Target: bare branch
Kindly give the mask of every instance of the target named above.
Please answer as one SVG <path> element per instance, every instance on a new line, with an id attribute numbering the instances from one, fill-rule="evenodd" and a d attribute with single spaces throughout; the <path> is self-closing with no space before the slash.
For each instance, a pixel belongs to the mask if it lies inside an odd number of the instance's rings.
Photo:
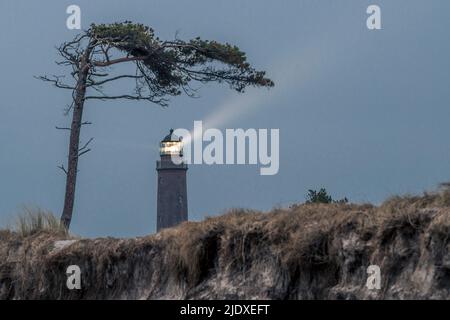
<path id="1" fill-rule="evenodd" d="M 78 158 L 87 153 L 91 151 L 91 149 L 88 149 L 84 151 L 79 153 L 77 157 L 78 157 Z"/>
<path id="2" fill-rule="evenodd" d="M 88 96 L 84 99 L 87 100 L 96 100 L 94 99 L 101 100 L 112 100 L 121 99 L 140 100 L 148 100 L 154 98 L 152 97 L 145 97 L 137 95 L 136 96 L 130 95 L 120 95 L 118 96 Z"/>
<path id="3" fill-rule="evenodd" d="M 68 173 L 64 166 L 65 165 L 61 165 L 57 167 L 60 169 L 67 175 Z"/>
<path id="4" fill-rule="evenodd" d="M 125 78 L 137 79 L 141 79 L 145 76 L 129 75 L 122 75 L 103 80 L 98 82 L 92 81 L 91 82 L 87 87 L 95 86 L 99 86 L 109 82 Z"/>
<path id="5" fill-rule="evenodd" d="M 71 131 L 71 128 L 65 127 L 60 127 L 56 126 L 55 128 L 59 130 L 67 130 Z"/>
<path id="6" fill-rule="evenodd" d="M 107 73 L 99 73 L 94 72 L 90 73 L 90 76 L 103 77 L 109 76 L 109 74 Z"/>
<path id="7" fill-rule="evenodd" d="M 79 148 L 79 151 L 81 151 L 85 150 L 88 146 L 93 140 L 95 138 L 90 138 L 88 142 L 85 143 L 83 147 Z"/>
<path id="8" fill-rule="evenodd" d="M 76 88 L 63 83 L 62 83 L 60 79 L 65 77 L 63 76 L 59 76 L 53 75 L 53 79 L 52 79 L 47 76 L 35 76 L 36 79 L 51 83 L 58 88 L 74 90 Z"/>
<path id="9" fill-rule="evenodd" d="M 135 61 L 142 61 L 150 57 L 148 56 L 141 56 L 137 57 L 124 57 L 108 61 L 104 62 L 105 61 L 92 61 L 92 65 L 96 66 L 97 67 L 105 67 L 110 66 L 114 64 L 126 62 Z"/>
<path id="10" fill-rule="evenodd" d="M 67 116 L 70 112 L 72 109 L 74 105 L 74 101 L 75 101 L 73 97 L 74 95 L 72 93 L 72 102 L 69 106 L 68 104 L 66 108 L 64 111 L 64 115 Z"/>

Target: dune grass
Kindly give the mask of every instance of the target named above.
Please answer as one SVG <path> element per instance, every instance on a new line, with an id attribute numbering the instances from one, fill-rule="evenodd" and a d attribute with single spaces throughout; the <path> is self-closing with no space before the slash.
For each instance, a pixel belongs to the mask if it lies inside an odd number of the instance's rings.
<path id="1" fill-rule="evenodd" d="M 38 208 L 34 208 L 24 207 L 22 211 L 17 217 L 15 225 L 12 230 L 22 237 L 30 236 L 40 232 L 45 232 L 57 235 L 65 236 L 69 235 L 67 229 L 61 224 L 60 219 L 56 218 L 51 212 Z"/>

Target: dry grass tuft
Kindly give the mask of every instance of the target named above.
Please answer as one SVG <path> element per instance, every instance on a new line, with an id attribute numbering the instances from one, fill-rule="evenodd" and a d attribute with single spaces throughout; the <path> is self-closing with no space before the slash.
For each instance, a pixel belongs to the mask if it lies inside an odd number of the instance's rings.
<path id="1" fill-rule="evenodd" d="M 14 231 L 22 237 L 27 237 L 42 232 L 49 233 L 54 235 L 63 236 L 68 236 L 68 232 L 65 227 L 61 224 L 60 220 L 57 218 L 50 212 L 45 211 L 39 208 L 32 208 L 24 207 L 23 212 L 18 215 Z"/>

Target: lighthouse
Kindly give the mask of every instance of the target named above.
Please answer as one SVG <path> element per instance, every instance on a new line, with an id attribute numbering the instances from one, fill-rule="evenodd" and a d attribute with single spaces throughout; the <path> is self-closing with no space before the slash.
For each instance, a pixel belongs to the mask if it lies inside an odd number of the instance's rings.
<path id="1" fill-rule="evenodd" d="M 158 175 L 157 206 L 157 231 L 177 225 L 182 222 L 188 220 L 187 193 L 187 178 L 186 176 L 188 167 L 183 161 L 183 147 L 182 138 L 178 137 L 173 134 L 173 129 L 171 129 L 169 134 L 160 142 L 160 160 L 157 161 L 156 168 Z"/>

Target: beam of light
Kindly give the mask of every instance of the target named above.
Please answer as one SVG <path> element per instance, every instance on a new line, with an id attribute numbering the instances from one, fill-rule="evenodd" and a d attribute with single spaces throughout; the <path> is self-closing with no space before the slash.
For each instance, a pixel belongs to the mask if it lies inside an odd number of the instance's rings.
<path id="1" fill-rule="evenodd" d="M 319 36 L 308 46 L 301 51 L 293 52 L 272 62 L 267 69 L 267 76 L 275 82 L 275 87 L 268 89 L 262 88 L 249 88 L 245 93 L 241 94 L 235 93 L 217 107 L 208 115 L 203 119 L 197 119 L 203 121 L 203 129 L 212 128 L 219 128 L 231 123 L 235 120 L 251 116 L 255 112 L 262 112 L 264 108 L 270 107 L 279 109 L 278 100 L 284 95 L 292 95 L 298 92 L 305 92 L 307 86 L 312 84 L 318 77 L 323 76 L 325 70 L 330 73 L 330 63 L 338 64 L 338 61 L 323 61 L 321 53 L 325 50 L 322 43 L 331 39 L 338 41 L 329 35 L 327 38 Z M 104 139 L 96 139 L 97 143 L 110 147 L 127 148 L 142 150 L 148 150 L 149 146 L 146 142 L 126 141 L 111 141 Z M 186 146 L 197 141 L 202 140 L 202 132 L 197 132 L 192 129 L 189 136 L 183 136 L 183 144 Z M 159 152 L 159 147 L 155 146 L 151 146 L 152 152 Z"/>
<path id="2" fill-rule="evenodd" d="M 319 59 L 319 52 L 311 47 L 302 52 L 285 57 L 270 65 L 267 74 L 275 83 L 275 87 L 266 90 L 259 88 L 251 88 L 242 94 L 235 94 L 216 108 L 214 112 L 210 114 L 203 119 L 203 125 L 204 129 L 221 127 L 235 120 L 250 116 L 252 113 L 261 111 L 263 107 L 270 105 L 275 108 L 278 108 L 277 101 L 283 94 L 290 94 L 296 87 L 300 90 L 308 81 L 317 76 L 321 67 Z M 189 136 L 184 138 L 184 144 L 194 143 L 202 139 L 202 132 L 192 130 Z"/>

